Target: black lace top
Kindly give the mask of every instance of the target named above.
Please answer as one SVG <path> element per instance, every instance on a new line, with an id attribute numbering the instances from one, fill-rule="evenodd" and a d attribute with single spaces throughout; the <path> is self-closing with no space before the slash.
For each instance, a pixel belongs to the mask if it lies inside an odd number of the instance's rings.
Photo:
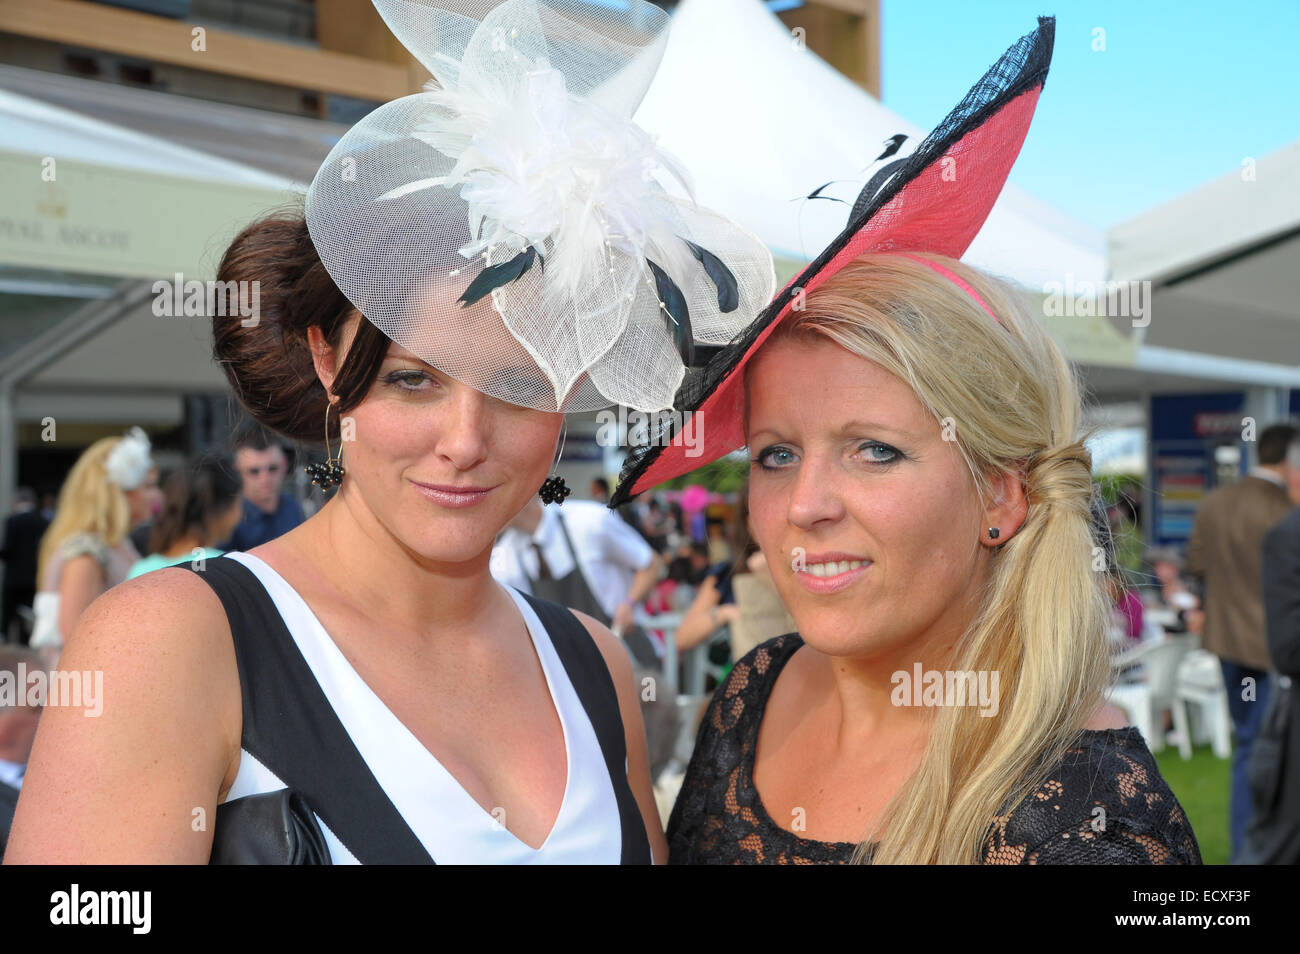
<path id="1" fill-rule="evenodd" d="M 1060 766 L 1019 807 L 993 820 L 983 848 L 983 864 L 1201 864 L 1201 856 L 1192 828 L 1136 728 L 1081 731 L 1077 747 L 1068 751 Z M 781 828 L 766 812 L 753 782 L 754 756 L 766 701 L 781 669 L 803 642 L 796 633 L 767 640 L 739 661 L 718 689 L 702 721 L 694 752 L 667 828 L 671 863 L 795 864 L 848 863 L 856 847 L 853 843 L 813 841 Z M 1105 823 L 1094 830 L 1095 817 L 1104 817 Z M 1098 805 L 1106 815 L 1093 814 Z"/>

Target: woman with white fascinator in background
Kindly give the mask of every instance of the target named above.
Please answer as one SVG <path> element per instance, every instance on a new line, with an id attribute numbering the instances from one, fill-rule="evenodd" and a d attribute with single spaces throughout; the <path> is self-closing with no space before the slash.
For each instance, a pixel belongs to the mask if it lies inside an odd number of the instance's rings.
<path id="1" fill-rule="evenodd" d="M 158 473 L 151 457 L 151 444 L 140 427 L 133 427 L 124 437 L 103 438 L 89 447 L 73 466 L 60 491 L 54 519 L 41 541 L 38 572 L 38 590 L 34 602 L 35 623 L 31 639 L 31 647 L 56 653 L 92 601 L 108 589 L 124 581 L 140 555 L 128 536 L 133 527 L 150 519 L 153 494 L 157 487 Z"/>
<path id="2" fill-rule="evenodd" d="M 754 237 L 681 195 L 668 162 L 631 120 L 666 44 L 667 13 L 645 1 L 605 10 L 577 0 L 374 2 L 393 32 L 434 75 L 437 86 L 382 106 L 349 130 L 326 159 L 308 191 L 304 214 L 278 215 L 249 225 L 226 251 L 217 279 L 261 283 L 261 321 L 214 319 L 214 354 L 249 414 L 286 438 L 326 444 L 329 463 L 309 468 L 317 482 L 338 491 L 301 526 L 264 545 L 189 568 L 164 568 L 129 581 L 92 606 L 68 650 L 65 666 L 103 671 L 116 701 L 93 721 L 55 709 L 43 716 L 5 862 L 644 863 L 666 859 L 627 648 L 594 618 L 498 584 L 488 570 L 494 540 L 534 494 L 561 506 L 567 490 L 552 470 L 565 414 L 621 403 L 648 412 L 670 405 L 698 341 L 722 345 L 746 324 L 775 290 L 771 256 Z M 82 766 L 105 767 L 88 782 Z"/>

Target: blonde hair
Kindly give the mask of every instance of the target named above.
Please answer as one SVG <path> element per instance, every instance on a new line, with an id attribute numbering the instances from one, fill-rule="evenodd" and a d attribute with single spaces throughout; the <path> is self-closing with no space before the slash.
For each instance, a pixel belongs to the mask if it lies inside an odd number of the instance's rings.
<path id="1" fill-rule="evenodd" d="M 1078 431 L 1082 417 L 1081 388 L 1073 370 L 1018 291 L 955 260 L 937 255 L 922 256 L 947 267 L 975 289 L 998 317 L 998 323 L 963 289 L 922 263 L 886 253 L 859 257 L 806 297 L 806 307 L 773 334 L 779 337 L 821 336 L 881 366 L 907 383 L 941 426 L 949 426 L 982 500 L 990 500 L 991 478 L 999 471 L 1020 474 L 1028 502 L 1027 520 L 991 557 L 989 583 L 951 663 L 956 670 L 999 673 L 999 715 L 984 718 L 975 707 L 939 706 L 919 765 L 882 813 L 869 837 L 881 834 L 868 858 L 869 839 L 860 844 L 854 860 L 878 863 L 977 863 L 990 829 L 1042 782 L 1073 742 L 1109 681 L 1108 611 L 1094 549 L 1091 458 Z"/>
<path id="2" fill-rule="evenodd" d="M 42 539 L 39 552 L 38 587 L 44 582 L 46 569 L 50 560 L 64 541 L 77 534 L 90 533 L 100 538 L 110 547 L 117 546 L 130 530 L 130 507 L 125 493 L 120 486 L 109 479 L 106 465 L 109 455 L 123 438 L 110 437 L 94 442 L 77 460 L 64 482 L 59 494 L 55 516 Z"/>

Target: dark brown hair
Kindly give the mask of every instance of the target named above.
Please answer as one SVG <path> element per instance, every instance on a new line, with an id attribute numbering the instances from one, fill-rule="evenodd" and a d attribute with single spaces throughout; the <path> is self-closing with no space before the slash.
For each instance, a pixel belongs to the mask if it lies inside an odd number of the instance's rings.
<path id="1" fill-rule="evenodd" d="M 257 452 L 263 452 L 274 446 L 279 446 L 284 451 L 283 445 L 264 426 L 246 417 L 235 429 L 230 439 L 230 445 L 232 452 L 237 453 L 245 449 Z"/>
<path id="2" fill-rule="evenodd" d="M 258 422 L 289 439 L 319 445 L 325 438 L 326 392 L 316 373 L 307 337 L 308 327 L 318 326 L 329 345 L 338 349 L 346 323 L 356 310 L 327 273 L 311 239 L 301 207 L 273 213 L 247 226 L 235 238 L 223 256 L 216 277 L 219 282 L 258 282 L 259 320 L 246 326 L 240 314 L 213 317 L 213 357 L 224 371 L 239 402 Z M 333 384 L 339 413 L 328 416 L 331 440 L 338 436 L 340 415 L 362 403 L 392 342 L 369 321 L 362 319 Z"/>
<path id="3" fill-rule="evenodd" d="M 1258 460 L 1260 465 L 1277 465 L 1285 460 L 1288 448 L 1291 442 L 1300 436 L 1300 429 L 1287 421 L 1271 425 L 1260 432 L 1258 442 Z"/>
<path id="4" fill-rule="evenodd" d="M 216 545 L 222 541 L 206 539 L 211 522 L 229 509 L 241 495 L 242 483 L 230 460 L 224 456 L 203 455 L 181 467 L 169 475 L 163 486 L 164 505 L 153 526 L 149 546 L 151 553 L 164 553 L 188 534 L 196 534 L 205 546 Z"/>

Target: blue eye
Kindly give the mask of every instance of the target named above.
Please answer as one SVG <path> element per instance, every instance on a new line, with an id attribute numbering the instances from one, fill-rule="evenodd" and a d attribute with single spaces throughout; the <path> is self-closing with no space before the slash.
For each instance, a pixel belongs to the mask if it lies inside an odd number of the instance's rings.
<path id="1" fill-rule="evenodd" d="M 753 462 L 765 470 L 772 470 L 781 469 L 794 455 L 790 449 L 780 445 L 773 445 L 763 450 L 753 458 Z M 782 463 L 772 464 L 772 458 L 776 455 L 787 455 Z"/>
<path id="2" fill-rule="evenodd" d="M 875 441 L 868 441 L 859 447 L 859 452 L 866 450 L 879 451 L 885 452 L 888 456 L 878 457 L 869 455 L 867 459 L 869 463 L 880 464 L 888 464 L 893 463 L 900 459 L 902 455 L 897 450 L 886 444 Z"/>

